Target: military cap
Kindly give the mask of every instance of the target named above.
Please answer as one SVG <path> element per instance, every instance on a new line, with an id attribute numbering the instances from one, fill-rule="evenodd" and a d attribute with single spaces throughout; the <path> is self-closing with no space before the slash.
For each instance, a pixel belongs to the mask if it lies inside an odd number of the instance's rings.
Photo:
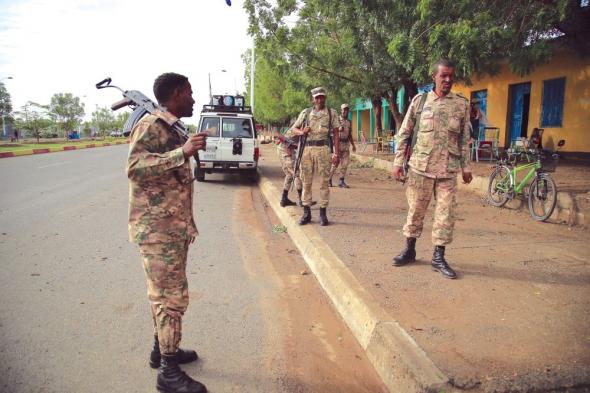
<path id="1" fill-rule="evenodd" d="M 313 98 L 317 97 L 318 96 L 326 96 L 326 93 L 324 88 L 322 87 L 317 87 L 313 89 L 312 88 L 311 93 Z"/>
<path id="2" fill-rule="evenodd" d="M 341 110 L 346 109 L 344 108 L 349 108 L 349 105 L 346 103 L 345 103 L 341 105 Z"/>

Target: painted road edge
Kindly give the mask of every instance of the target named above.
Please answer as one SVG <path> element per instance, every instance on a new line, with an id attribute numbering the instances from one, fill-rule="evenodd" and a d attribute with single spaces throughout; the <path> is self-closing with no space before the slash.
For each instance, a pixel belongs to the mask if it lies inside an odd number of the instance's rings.
<path id="1" fill-rule="evenodd" d="M 386 386 L 392 392 L 424 392 L 435 391 L 441 388 L 450 388 L 449 379 L 433 362 L 412 338 L 362 286 L 345 265 L 326 243 L 312 226 L 300 227 L 297 223 L 300 209 L 293 208 L 282 208 L 279 203 L 281 195 L 270 179 L 264 176 L 264 170 L 259 167 L 260 176 L 259 187 L 266 200 L 287 230 L 289 235 L 309 267 L 343 319 L 366 353 L 368 358 Z"/>
<path id="2" fill-rule="evenodd" d="M 81 146 L 64 146 L 61 148 L 49 148 L 37 149 L 23 150 L 16 152 L 11 151 L 5 152 L 0 152 L 0 158 L 7 158 L 24 156 L 38 154 L 42 154 L 60 152 L 64 151 L 79 150 L 90 148 L 111 146 L 116 145 L 128 144 L 129 140 L 125 142 L 109 142 L 105 143 L 89 144 Z"/>

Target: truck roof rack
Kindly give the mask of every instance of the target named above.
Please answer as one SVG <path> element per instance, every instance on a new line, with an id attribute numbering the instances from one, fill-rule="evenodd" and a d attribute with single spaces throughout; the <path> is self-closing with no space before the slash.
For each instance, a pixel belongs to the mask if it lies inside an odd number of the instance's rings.
<path id="1" fill-rule="evenodd" d="M 235 106 L 215 105 L 203 105 L 202 112 L 218 112 L 235 113 L 239 113 L 252 114 L 251 106 Z"/>

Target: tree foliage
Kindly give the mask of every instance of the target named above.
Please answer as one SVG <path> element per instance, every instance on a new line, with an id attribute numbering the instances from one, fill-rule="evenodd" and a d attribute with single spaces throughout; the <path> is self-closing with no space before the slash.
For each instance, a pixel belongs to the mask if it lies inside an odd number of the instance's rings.
<path id="1" fill-rule="evenodd" d="M 398 90 L 404 88 L 407 98 L 415 95 L 417 86 L 431 81 L 430 65 L 440 58 L 447 58 L 455 61 L 457 78 L 468 83 L 474 74 L 495 74 L 506 60 L 514 73 L 521 75 L 531 72 L 535 66 L 548 61 L 558 47 L 566 46 L 581 54 L 589 54 L 590 9 L 573 0 L 533 0 L 508 2 L 501 0 L 352 0 L 344 2 L 333 0 L 280 0 L 275 4 L 265 0 L 247 0 L 245 6 L 250 18 L 250 33 L 256 38 L 256 50 L 283 79 L 308 89 L 314 85 L 321 84 L 347 101 L 355 97 L 367 97 L 377 104 L 382 99 L 388 99 L 398 127 L 403 117 L 394 103 Z M 269 72 L 266 78 L 258 75 L 268 71 L 257 63 L 256 83 L 276 82 Z M 260 101 L 275 97 L 262 95 L 258 100 L 258 105 L 263 105 Z"/>
<path id="2" fill-rule="evenodd" d="M 4 83 L 0 82 L 0 116 L 3 116 L 11 113 L 12 111 L 12 104 L 11 97 L 4 84 Z"/>
<path id="3" fill-rule="evenodd" d="M 92 123 L 96 126 L 99 131 L 101 135 L 105 136 L 107 131 L 117 128 L 119 123 L 118 120 L 113 113 L 108 107 L 101 107 L 92 113 Z"/>
<path id="4" fill-rule="evenodd" d="M 22 106 L 20 111 L 14 112 L 17 117 L 16 122 L 16 126 L 20 129 L 24 136 L 33 136 L 39 142 L 43 130 L 50 128 L 53 124 L 52 120 L 48 117 L 47 109 L 49 108 L 45 105 L 42 105 L 32 101 L 28 101 L 25 105 Z"/>
<path id="5" fill-rule="evenodd" d="M 48 107 L 50 116 L 63 130 L 66 138 L 68 137 L 68 133 L 74 129 L 81 121 L 85 113 L 84 110 L 84 104 L 80 102 L 80 98 L 72 95 L 71 93 L 57 93 L 52 96 Z"/>

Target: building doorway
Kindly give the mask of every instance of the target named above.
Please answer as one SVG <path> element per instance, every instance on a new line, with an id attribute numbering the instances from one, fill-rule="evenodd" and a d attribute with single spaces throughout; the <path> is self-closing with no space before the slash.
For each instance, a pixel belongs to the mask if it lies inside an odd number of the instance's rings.
<path id="1" fill-rule="evenodd" d="M 510 140 L 507 141 L 509 145 L 517 139 L 522 137 L 526 138 L 527 136 L 529 119 L 531 82 L 510 85 L 509 96 L 509 113 L 508 124 Z"/>

